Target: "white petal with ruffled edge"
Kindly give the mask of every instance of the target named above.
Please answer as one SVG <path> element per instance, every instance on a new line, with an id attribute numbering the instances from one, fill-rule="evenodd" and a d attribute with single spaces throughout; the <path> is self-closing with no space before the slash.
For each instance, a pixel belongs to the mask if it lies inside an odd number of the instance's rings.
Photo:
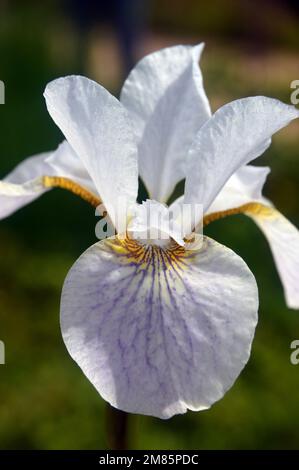
<path id="1" fill-rule="evenodd" d="M 49 166 L 46 162 L 47 159 L 53 152 L 46 152 L 41 154 L 30 157 L 26 159 L 22 162 L 0 182 L 0 219 L 7 217 L 22 207 L 28 204 L 48 190 L 42 185 L 41 176 L 50 173 L 51 175 L 51 170 Z"/>
<path id="2" fill-rule="evenodd" d="M 229 103 L 218 110 L 202 127 L 196 137 L 191 149 L 188 161 L 190 165 L 187 172 L 184 203 L 203 203 L 203 212 L 207 210 L 229 178 L 241 167 L 262 154 L 270 144 L 272 135 L 292 120 L 299 117 L 299 112 L 294 106 L 290 106 L 274 99 L 263 97 L 253 97 L 242 99 Z"/>
<path id="3" fill-rule="evenodd" d="M 185 170 L 187 154 L 196 133 L 211 114 L 208 100 L 204 91 L 202 76 L 198 63 L 204 45 L 200 44 L 194 47 L 181 45 L 160 50 L 145 57 L 136 65 L 126 80 L 121 93 L 121 101 L 128 110 L 132 119 L 139 147 L 139 160 L 140 174 L 150 194 L 150 198 L 165 203 L 178 182 L 185 177 Z"/>
<path id="4" fill-rule="evenodd" d="M 122 232 L 126 228 L 127 216 L 126 209 L 136 201 L 138 186 L 137 149 L 127 112 L 117 99 L 106 90 L 95 82 L 84 77 L 76 76 L 70 76 L 55 80 L 47 85 L 44 95 L 49 113 L 64 134 L 90 175 L 105 206 L 118 231 Z"/>
<path id="5" fill-rule="evenodd" d="M 78 259 L 68 274 L 63 289 L 61 305 L 61 325 L 63 337 L 70 354 L 104 399 L 116 407 L 125 411 L 167 418 L 190 410 L 200 410 L 208 408 L 223 396 L 232 385 L 248 360 L 257 320 L 258 296 L 255 279 L 243 260 L 229 249 L 210 239 L 205 238 L 202 250 L 184 253 L 184 249 L 175 245 L 167 250 L 151 246 L 145 249 L 134 241 L 109 239 L 93 245 Z"/>

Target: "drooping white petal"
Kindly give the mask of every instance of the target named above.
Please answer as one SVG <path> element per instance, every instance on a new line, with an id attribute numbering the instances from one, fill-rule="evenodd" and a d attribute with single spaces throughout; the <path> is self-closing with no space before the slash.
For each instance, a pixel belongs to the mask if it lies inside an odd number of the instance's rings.
<path id="1" fill-rule="evenodd" d="M 95 187 L 84 166 L 71 147 L 65 140 L 55 151 L 42 153 L 28 158 L 23 161 L 10 173 L 0 182 L 0 219 L 7 217 L 20 208 L 30 203 L 50 189 L 44 186 L 42 179 L 45 176 L 52 176 L 65 177 L 75 182 L 84 188 L 98 196 Z"/>
<path id="2" fill-rule="evenodd" d="M 273 208 L 267 208 L 267 210 L 257 213 L 248 211 L 246 214 L 252 218 L 263 232 L 269 243 L 281 281 L 283 285 L 287 306 L 294 309 L 299 309 L 299 230 L 277 210 Z"/>
<path id="3" fill-rule="evenodd" d="M 55 80 L 46 86 L 45 97 L 49 113 L 55 122 L 60 128 L 76 153 L 81 159 L 83 164 L 91 177 L 113 221 L 119 230 L 126 226 L 126 210 L 120 214 L 119 207 L 119 198 L 124 202 L 125 208 L 136 201 L 138 186 L 137 151 L 127 112 L 121 104 L 106 90 L 95 82 L 84 77 L 76 76 L 70 76 Z"/>
<path id="4" fill-rule="evenodd" d="M 64 285 L 61 304 L 61 324 L 63 337 L 69 352 L 104 399 L 116 407 L 128 412 L 145 414 L 165 418 L 190 410 L 200 410 L 208 408 L 223 396 L 232 385 L 248 360 L 257 319 L 258 297 L 255 279 L 242 259 L 225 247 L 206 237 L 201 250 L 185 252 L 183 248 L 175 245 L 165 249 L 153 246 L 143 247 L 133 240 L 108 239 L 92 246 L 82 255 L 69 272 Z"/>
<path id="5" fill-rule="evenodd" d="M 42 153 L 29 157 L 22 161 L 8 174 L 1 180 L 3 181 L 15 184 L 22 184 L 26 182 L 34 179 L 39 176 L 46 174 L 49 171 L 51 171 L 47 162 L 48 158 L 54 153 L 50 151 Z"/>
<path id="6" fill-rule="evenodd" d="M 126 80 L 121 93 L 121 101 L 129 111 L 132 119 L 139 146 L 139 164 L 141 176 L 150 194 L 150 198 L 165 203 L 178 182 L 185 177 L 185 170 L 187 154 L 195 134 L 211 114 L 208 100 L 204 91 L 202 77 L 198 62 L 204 45 L 200 44 L 194 47 L 186 46 L 178 46 L 167 48 L 151 54 L 142 59 L 131 72 Z"/>
<path id="7" fill-rule="evenodd" d="M 287 105 L 277 100 L 264 97 L 252 97 L 235 101 L 220 108 L 200 129 L 191 148 L 188 160 L 190 164 L 187 174 L 185 188 L 184 203 L 202 203 L 204 212 L 207 210 L 229 178 L 241 167 L 263 153 L 269 145 L 272 134 L 288 124 L 293 119 L 299 117 L 299 112 L 295 107 Z"/>
<path id="8" fill-rule="evenodd" d="M 0 182 L 0 219 L 7 217 L 22 207 L 28 204 L 43 194 L 47 189 L 44 188 L 41 181 L 41 176 L 51 173 L 51 171 L 46 161 L 52 152 L 46 152 L 28 158 L 21 163 Z"/>
<path id="9" fill-rule="evenodd" d="M 299 234 L 298 229 L 273 207 L 272 203 L 262 195 L 262 189 L 269 170 L 267 167 L 256 167 L 247 165 L 236 172 L 228 181 L 218 195 L 206 213 L 210 214 L 235 208 L 250 203 L 257 203 L 262 204 L 262 208 L 256 208 L 253 204 L 252 209 L 248 208 L 244 213 L 253 219 L 266 236 L 273 254 L 274 260 L 283 285 L 287 304 L 290 308 L 299 309 Z"/>
<path id="10" fill-rule="evenodd" d="M 259 167 L 251 165 L 246 165 L 238 170 L 231 176 L 206 212 L 208 214 L 227 210 L 239 207 L 250 202 L 259 202 L 266 205 L 270 203 L 263 197 L 262 192 L 266 179 L 270 171 L 270 167 Z"/>

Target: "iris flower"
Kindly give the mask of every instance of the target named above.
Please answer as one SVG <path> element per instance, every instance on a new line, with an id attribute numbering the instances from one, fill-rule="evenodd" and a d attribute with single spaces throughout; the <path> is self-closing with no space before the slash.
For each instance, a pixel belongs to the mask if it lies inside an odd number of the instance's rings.
<path id="1" fill-rule="evenodd" d="M 203 48 L 202 44 L 195 47 L 176 46 L 153 53 L 142 59 L 131 72 L 124 84 L 119 101 L 101 86 L 84 77 L 70 76 L 55 80 L 46 86 L 45 97 L 49 113 L 66 138 L 55 152 L 36 156 L 24 161 L 0 183 L 1 218 L 7 216 L 54 186 L 64 187 L 81 196 L 95 206 L 103 203 L 119 235 L 97 242 L 83 253 L 70 270 L 64 284 L 61 303 L 61 330 L 68 351 L 103 398 L 113 406 L 125 411 L 165 418 L 191 410 L 205 410 L 221 398 L 232 385 L 248 361 L 257 320 L 258 294 L 255 278 L 243 260 L 230 249 L 205 236 L 200 248 L 191 250 L 184 243 L 185 230 L 168 232 L 168 240 L 138 239 L 135 235 L 146 222 L 144 215 L 148 206 L 157 215 L 170 211 L 166 205 L 178 182 L 185 180 L 184 194 L 173 206 L 202 204 L 204 219 L 194 221 L 194 226 L 203 222 L 203 226 L 229 214 L 244 213 L 255 221 L 267 237 L 284 287 L 287 303 L 292 308 L 299 308 L 299 238 L 297 229 L 261 194 L 269 169 L 248 165 L 269 147 L 272 135 L 299 116 L 298 110 L 275 99 L 260 96 L 241 99 L 225 105 L 212 115 L 205 92 L 198 62 Z M 136 205 L 139 173 L 151 198 L 141 205 Z M 126 202 L 123 208 L 118 207 L 120 199 Z"/>

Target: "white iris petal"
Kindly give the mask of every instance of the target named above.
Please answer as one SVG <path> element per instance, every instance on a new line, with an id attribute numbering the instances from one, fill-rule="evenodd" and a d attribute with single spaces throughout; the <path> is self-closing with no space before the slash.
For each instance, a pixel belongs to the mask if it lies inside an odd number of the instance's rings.
<path id="1" fill-rule="evenodd" d="M 188 252 L 174 244 L 165 249 L 155 246 L 142 247 L 136 242 L 128 240 L 109 239 L 98 243 L 88 249 L 73 266 L 65 280 L 61 304 L 61 325 L 63 337 L 69 352 L 104 399 L 116 407 L 128 412 L 145 414 L 165 418 L 190 410 L 200 410 L 208 408 L 230 388 L 248 360 L 257 319 L 258 297 L 255 279 L 243 260 L 230 250 L 210 239 L 205 238 L 202 250 Z"/>
<path id="2" fill-rule="evenodd" d="M 259 202 L 266 205 L 270 205 L 270 202 L 263 197 L 262 190 L 267 177 L 270 172 L 270 167 L 259 167 L 251 165 L 246 165 L 235 172 L 230 178 L 205 213 L 208 214 L 215 212 L 224 211 L 238 207 L 251 202 Z"/>
<path id="3" fill-rule="evenodd" d="M 92 193 L 98 196 L 98 192 L 89 174 L 78 155 L 74 151 L 67 141 L 63 141 L 59 146 L 56 152 L 52 154 L 47 158 L 46 162 L 52 169 L 51 174 L 66 178 L 78 184 Z"/>
<path id="4" fill-rule="evenodd" d="M 290 106 L 274 99 L 263 97 L 252 97 L 234 101 L 220 108 L 200 129 L 191 147 L 188 160 L 190 164 L 186 176 L 184 203 L 202 203 L 205 213 L 229 178 L 241 167 L 259 156 L 267 149 L 271 142 L 271 136 L 294 119 L 299 117 L 299 113 L 294 106 Z"/>
<path id="5" fill-rule="evenodd" d="M 156 201 L 147 200 L 140 205 L 136 203 L 134 216 L 130 222 L 127 229 L 128 233 L 134 238 L 138 239 L 144 243 L 163 245 L 171 239 L 175 240 L 178 244 L 183 246 L 184 244 L 181 227 L 176 221 L 172 219 L 171 214 L 168 207 Z"/>
<path id="6" fill-rule="evenodd" d="M 150 198 L 165 203 L 178 182 L 184 178 L 186 173 L 187 155 L 188 150 L 196 133 L 211 114 L 209 103 L 204 90 L 202 75 L 198 64 L 204 45 L 200 44 L 194 47 L 181 45 L 160 50 L 145 57 L 134 68 L 125 82 L 121 94 L 121 101 L 129 112 L 133 124 L 139 151 L 139 172 L 149 192 Z"/>
<path id="7" fill-rule="evenodd" d="M 91 178 L 105 206 L 118 230 L 123 231 L 127 221 L 127 214 L 126 209 L 136 202 L 138 186 L 137 151 L 133 133 L 126 110 L 109 92 L 95 82 L 84 77 L 76 76 L 70 76 L 55 80 L 48 85 L 44 93 L 49 113 L 64 134 L 74 151 L 78 155 Z M 120 213 L 119 209 L 125 209 Z"/>
<path id="8" fill-rule="evenodd" d="M 48 190 L 42 185 L 41 177 L 46 174 L 52 174 L 51 168 L 47 163 L 47 159 L 53 152 L 46 152 L 41 154 L 30 157 L 26 159 L 21 163 L 9 174 L 0 182 L 0 219 L 7 217 L 22 207 L 32 202 Z"/>
<path id="9" fill-rule="evenodd" d="M 299 230 L 281 214 L 278 210 L 274 208 L 271 202 L 262 195 L 262 191 L 266 177 L 269 172 L 269 168 L 257 167 L 247 165 L 239 170 L 231 177 L 208 210 L 208 215 L 220 211 L 224 211 L 250 203 L 258 203 L 269 208 L 265 211 L 246 210 L 245 214 L 252 218 L 266 236 L 273 254 L 274 260 L 282 282 L 285 294 L 287 304 L 290 308 L 299 309 Z"/>
<path id="10" fill-rule="evenodd" d="M 65 140 L 55 151 L 47 152 L 27 158 L 22 162 L 0 182 L 0 219 L 7 217 L 22 207 L 32 202 L 51 188 L 44 185 L 44 177 L 65 177 L 81 186 L 97 196 L 97 192 L 93 183 L 90 177 L 82 163 L 68 143 Z"/>
<path id="11" fill-rule="evenodd" d="M 299 309 L 299 230 L 279 212 L 273 208 L 271 213 L 264 215 L 247 214 L 256 222 L 268 240 L 283 286 L 287 305 L 291 308 L 295 309 Z"/>

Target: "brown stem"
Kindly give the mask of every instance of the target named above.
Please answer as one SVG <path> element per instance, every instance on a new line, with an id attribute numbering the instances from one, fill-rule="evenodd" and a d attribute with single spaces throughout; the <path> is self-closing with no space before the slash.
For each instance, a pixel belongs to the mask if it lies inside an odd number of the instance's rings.
<path id="1" fill-rule="evenodd" d="M 129 415 L 125 412 L 118 410 L 107 404 L 106 413 L 107 439 L 109 449 L 114 450 L 128 450 L 128 434 L 129 428 L 128 424 L 129 419 Z"/>

